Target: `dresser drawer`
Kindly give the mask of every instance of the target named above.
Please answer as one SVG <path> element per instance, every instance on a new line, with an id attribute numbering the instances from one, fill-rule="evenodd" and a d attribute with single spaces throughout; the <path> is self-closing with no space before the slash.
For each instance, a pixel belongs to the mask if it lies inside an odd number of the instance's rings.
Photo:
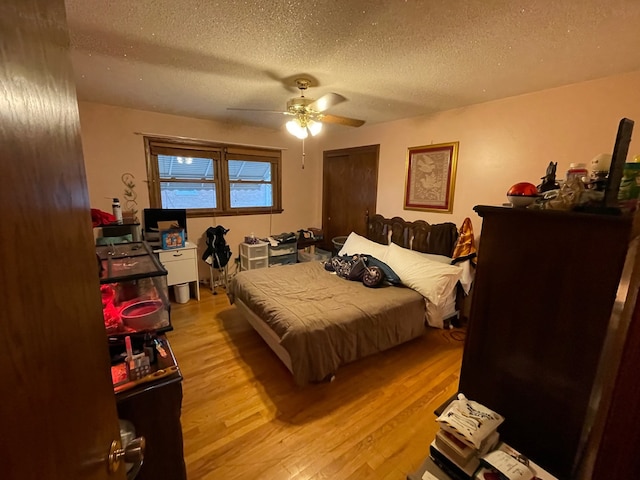
<path id="1" fill-rule="evenodd" d="M 282 265 L 286 265 L 293 264 L 297 263 L 297 255 L 295 252 L 294 254 L 280 255 L 281 256 L 270 257 L 269 262 L 269 266 L 272 267 Z"/>
<path id="2" fill-rule="evenodd" d="M 269 244 L 262 242 L 263 243 L 254 244 L 240 243 L 240 254 L 250 259 L 268 257 L 268 252 Z"/>
<path id="3" fill-rule="evenodd" d="M 241 270 L 250 270 L 263 268 L 267 268 L 269 265 L 269 261 L 267 257 L 254 259 L 250 259 L 242 255 L 241 256 Z"/>
<path id="4" fill-rule="evenodd" d="M 157 251 L 160 262 L 168 272 L 167 277 L 167 283 L 169 286 L 179 284 L 198 281 L 198 269 L 196 256 L 197 252 L 196 248 L 182 248 L 184 249 L 166 250 Z"/>
<path id="5" fill-rule="evenodd" d="M 192 248 L 187 249 L 183 249 L 160 251 L 158 254 L 160 262 L 164 264 L 166 262 L 185 260 L 190 259 L 192 262 L 196 255 L 196 249 Z"/>
<path id="6" fill-rule="evenodd" d="M 297 254 L 297 243 L 292 243 L 282 244 L 275 247 L 269 245 L 269 256 L 273 257 L 292 254 Z"/>
<path id="7" fill-rule="evenodd" d="M 161 262 L 167 271 L 168 272 L 167 279 L 168 286 L 184 283 L 197 281 L 197 277 L 198 273 L 193 259 L 187 259 L 185 260 L 181 260 L 165 262 Z"/>

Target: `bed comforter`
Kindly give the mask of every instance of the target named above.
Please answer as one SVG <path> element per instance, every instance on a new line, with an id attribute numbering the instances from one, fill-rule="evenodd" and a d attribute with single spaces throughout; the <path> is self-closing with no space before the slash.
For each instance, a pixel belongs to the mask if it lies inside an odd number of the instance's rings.
<path id="1" fill-rule="evenodd" d="M 264 321 L 280 337 L 280 344 L 290 354 L 294 378 L 297 384 L 303 385 L 311 381 L 319 381 L 336 372 L 338 366 L 389 348 L 420 336 L 425 330 L 425 303 L 423 297 L 412 289 L 398 286 L 366 287 L 360 282 L 346 280 L 326 271 L 320 262 L 308 262 L 282 267 L 244 271 L 237 274 L 229 284 L 228 294 L 232 304 L 238 298 Z"/>

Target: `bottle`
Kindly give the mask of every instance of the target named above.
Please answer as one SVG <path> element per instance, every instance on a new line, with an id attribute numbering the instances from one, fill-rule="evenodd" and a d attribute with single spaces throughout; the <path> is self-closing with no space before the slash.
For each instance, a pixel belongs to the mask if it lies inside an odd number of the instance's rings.
<path id="1" fill-rule="evenodd" d="M 150 333 L 146 333 L 144 337 L 143 344 L 143 349 L 144 353 L 149 359 L 149 364 L 154 364 L 157 360 L 154 340 Z"/>
<path id="2" fill-rule="evenodd" d="M 112 209 L 114 217 L 116 217 L 116 223 L 118 224 L 122 224 L 123 222 L 122 212 L 120 203 L 118 198 L 113 198 Z"/>
<path id="3" fill-rule="evenodd" d="M 584 182 L 585 178 L 588 183 L 589 173 L 584 163 L 571 163 L 569 168 L 567 172 L 566 178 L 567 184 L 574 179 L 580 180 Z"/>

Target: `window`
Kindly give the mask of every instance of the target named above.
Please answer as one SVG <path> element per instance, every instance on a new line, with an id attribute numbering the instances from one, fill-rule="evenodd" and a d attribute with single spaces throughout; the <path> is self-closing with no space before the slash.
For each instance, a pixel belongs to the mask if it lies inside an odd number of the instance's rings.
<path id="1" fill-rule="evenodd" d="M 280 181 L 281 151 L 269 149 L 207 143 L 178 141 L 145 137 L 150 204 L 151 208 L 185 208 L 189 216 L 229 215 L 281 212 L 281 186 Z"/>

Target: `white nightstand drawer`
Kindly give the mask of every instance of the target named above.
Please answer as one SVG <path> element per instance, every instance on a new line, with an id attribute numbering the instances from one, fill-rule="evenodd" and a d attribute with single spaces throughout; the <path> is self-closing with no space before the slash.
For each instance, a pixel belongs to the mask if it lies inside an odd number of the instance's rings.
<path id="1" fill-rule="evenodd" d="M 193 259 L 183 260 L 166 262 L 162 262 L 168 272 L 167 279 L 167 284 L 172 285 L 190 282 L 197 281 L 197 271 L 194 267 Z"/>
<path id="2" fill-rule="evenodd" d="M 196 253 L 196 249 L 189 248 L 187 249 L 168 250 L 160 251 L 158 254 L 160 262 L 163 263 L 171 261 L 176 261 L 189 259 L 191 260 L 195 258 Z"/>

